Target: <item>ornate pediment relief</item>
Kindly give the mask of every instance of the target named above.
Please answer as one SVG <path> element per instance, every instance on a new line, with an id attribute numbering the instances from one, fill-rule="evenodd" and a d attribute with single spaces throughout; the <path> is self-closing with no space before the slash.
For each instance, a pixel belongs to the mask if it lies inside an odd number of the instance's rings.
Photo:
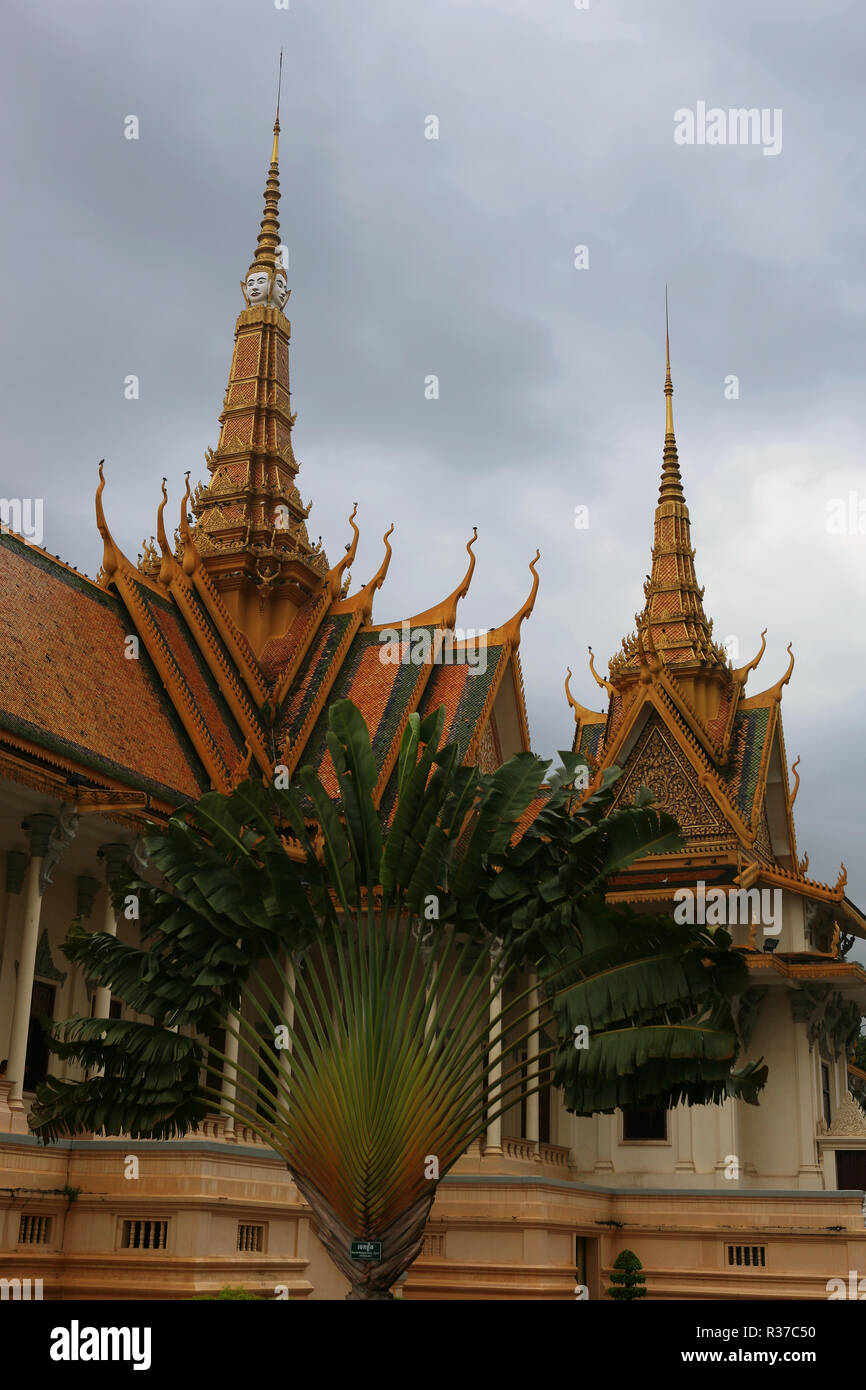
<path id="1" fill-rule="evenodd" d="M 625 764 L 624 774 L 619 783 L 614 805 L 627 805 L 632 803 L 640 787 L 644 784 L 655 794 L 659 808 L 674 816 L 688 839 L 726 836 L 733 833 L 721 810 L 707 790 L 700 786 L 696 771 L 661 718 L 655 712 L 648 720 Z"/>
<path id="2" fill-rule="evenodd" d="M 847 1092 L 837 1109 L 827 1133 L 830 1136 L 866 1138 L 866 1115 L 859 1105 L 850 1094 Z"/>

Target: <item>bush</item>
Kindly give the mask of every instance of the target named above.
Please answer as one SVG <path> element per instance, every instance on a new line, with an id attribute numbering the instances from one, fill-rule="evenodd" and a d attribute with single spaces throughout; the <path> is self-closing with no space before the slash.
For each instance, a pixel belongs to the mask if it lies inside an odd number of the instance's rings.
<path id="1" fill-rule="evenodd" d="M 211 1295 L 194 1295 L 191 1301 L 236 1300 L 247 1300 L 260 1301 L 260 1296 L 251 1292 L 240 1286 L 225 1285 L 221 1288 L 217 1294 Z"/>
<path id="2" fill-rule="evenodd" d="M 607 1291 L 609 1297 L 615 1300 L 624 1301 L 646 1297 L 645 1276 L 639 1272 L 642 1268 L 641 1262 L 631 1250 L 624 1250 L 615 1259 L 611 1276 L 611 1286 Z"/>

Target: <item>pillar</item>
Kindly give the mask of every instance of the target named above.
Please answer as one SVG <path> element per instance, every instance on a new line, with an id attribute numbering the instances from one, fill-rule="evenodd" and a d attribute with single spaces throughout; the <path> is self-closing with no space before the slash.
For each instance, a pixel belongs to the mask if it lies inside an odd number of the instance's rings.
<path id="1" fill-rule="evenodd" d="M 227 1015 L 225 1038 L 225 1053 L 227 1060 L 224 1067 L 221 1090 L 224 1109 L 230 1111 L 235 1101 L 237 1092 L 237 1076 L 236 1067 L 239 1051 L 239 1040 L 235 1033 L 229 1031 L 230 1028 L 239 1031 L 240 1025 L 239 1015 L 232 1011 Z M 234 1114 L 227 1114 L 225 1124 L 225 1134 L 233 1134 L 235 1127 Z"/>
<path id="2" fill-rule="evenodd" d="M 110 843 L 101 847 L 98 853 L 105 861 L 105 877 L 106 891 L 102 932 L 117 937 L 117 920 L 112 901 L 111 890 L 114 883 L 128 860 L 130 846 L 120 843 Z M 94 1018 L 110 1018 L 111 990 L 108 986 L 99 986 L 96 991 Z"/>
<path id="3" fill-rule="evenodd" d="M 10 1108 L 22 1109 L 23 1082 L 41 912 L 42 896 L 46 883 L 42 871 L 52 836 L 58 827 L 57 817 L 46 814 L 32 815 L 24 827 L 28 834 L 30 845 L 30 857 L 25 876 L 24 891 L 24 918 L 14 1002 L 7 1075 L 11 1085 L 9 1099 Z"/>
<path id="4" fill-rule="evenodd" d="M 531 1011 L 529 1021 L 532 1032 L 527 1041 L 527 1086 L 531 1088 L 538 1081 L 539 1034 L 538 1036 L 539 1014 L 538 980 L 535 972 L 529 975 L 529 987 L 528 1006 Z M 526 1139 L 536 1145 L 536 1155 L 538 1154 L 539 1134 L 539 1095 L 537 1091 L 526 1098 Z"/>
<path id="5" fill-rule="evenodd" d="M 489 1023 L 488 1097 L 501 1079 L 502 1073 L 501 1059 L 502 1045 L 502 1018 L 501 973 L 497 968 L 491 977 L 490 986 Z M 485 1153 L 502 1154 L 502 1122 L 500 1114 L 487 1125 Z M 502 945 L 497 941 L 490 946 L 491 961 L 495 961 L 501 954 Z M 501 1105 L 501 1096 L 497 1091 L 489 1105 L 491 1109 L 498 1109 Z"/>
<path id="6" fill-rule="evenodd" d="M 717 1185 L 721 1187 L 730 1186 L 735 1180 L 727 1176 L 727 1172 L 737 1171 L 741 1180 L 744 1173 L 744 1157 L 741 1151 L 738 1105 L 736 1098 L 729 1097 L 717 1108 L 719 1119 L 719 1153 L 715 1165 Z M 736 1161 L 735 1169 L 732 1160 Z"/>

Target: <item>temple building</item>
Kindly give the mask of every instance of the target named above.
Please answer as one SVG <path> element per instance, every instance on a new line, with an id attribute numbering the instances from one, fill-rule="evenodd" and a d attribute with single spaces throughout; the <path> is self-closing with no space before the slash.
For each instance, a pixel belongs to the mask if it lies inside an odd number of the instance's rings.
<path id="1" fill-rule="evenodd" d="M 141 1142 L 92 1136 L 40 1146 L 26 1124 L 35 1085 L 48 1074 L 79 1078 L 75 1065 L 48 1055 L 39 1018 L 137 1016 L 67 961 L 60 948 L 74 916 L 134 942 L 136 925 L 116 916 L 107 889 L 123 860 L 141 855 L 140 832 L 209 789 L 226 790 L 253 774 L 310 765 L 337 791 L 325 739 L 329 704 L 350 697 L 365 716 L 379 773 L 376 795 L 383 816 L 394 804 L 398 747 L 410 714 L 446 706 L 445 737 L 486 772 L 531 746 L 518 647 L 537 597 L 537 554 L 530 564 L 527 598 L 500 627 L 469 638 L 455 626 L 476 565 L 470 537 L 465 572 L 442 582 L 446 597 L 399 623 L 374 623 L 374 600 L 387 579 L 393 526 L 385 532 L 382 564 L 366 584 L 351 585 L 359 532 L 353 505 L 344 555 L 333 565 L 307 531 L 310 509 L 299 493 L 289 381 L 289 285 L 280 252 L 277 118 L 260 231 L 246 276 L 217 444 L 205 454 L 209 479 L 181 496 L 177 529 L 168 518 L 166 478 L 155 509 L 155 534 L 133 563 L 110 530 L 112 470 L 100 467 L 94 507 L 104 555 L 96 581 L 7 531 L 0 535 L 0 850 L 0 1254 L 0 1278 L 42 1279 L 45 1299 L 182 1297 L 236 1283 L 271 1296 L 339 1298 L 347 1287 L 317 1239 L 309 1210 L 280 1160 L 247 1126 L 215 1115 L 182 1140 Z M 576 1285 L 601 1298 L 615 1255 L 628 1246 L 641 1256 L 651 1298 L 826 1297 L 826 1283 L 865 1261 L 866 1117 L 852 1094 L 866 1078 L 848 1063 L 866 1003 L 866 972 L 844 957 L 866 922 L 846 897 L 844 868 L 832 887 L 809 878 L 796 846 L 791 789 L 779 707 L 794 663 L 762 694 L 745 693 L 762 654 L 734 670 L 703 610 L 674 435 L 669 352 L 663 468 L 645 605 L 604 678 L 589 661 L 606 706 L 597 712 L 579 705 L 566 681 L 576 749 L 586 754 L 596 781 L 614 764 L 624 769 L 617 800 L 628 803 L 643 783 L 680 822 L 688 843 L 679 853 L 643 860 L 611 885 L 611 899 L 657 910 L 740 911 L 731 934 L 748 959 L 751 986 L 738 1005 L 744 1059 L 763 1056 L 771 1069 L 760 1106 L 726 1105 L 574 1118 L 553 1091 L 514 1106 L 440 1183 L 423 1250 L 404 1283 L 406 1299 L 573 1299 Z"/>

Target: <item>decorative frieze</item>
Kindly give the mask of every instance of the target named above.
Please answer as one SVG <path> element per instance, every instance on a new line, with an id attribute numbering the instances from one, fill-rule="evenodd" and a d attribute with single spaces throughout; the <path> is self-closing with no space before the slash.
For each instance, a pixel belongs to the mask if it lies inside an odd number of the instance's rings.
<path id="1" fill-rule="evenodd" d="M 853 1050 L 860 1032 L 861 1008 L 854 1002 L 845 1000 L 840 992 L 831 990 L 831 986 L 822 984 L 804 984 L 792 992 L 790 999 L 793 1021 L 806 1025 L 810 1051 L 818 1044 L 820 1052 L 829 1060 L 836 1060 L 843 1051 L 847 1053 Z"/>

